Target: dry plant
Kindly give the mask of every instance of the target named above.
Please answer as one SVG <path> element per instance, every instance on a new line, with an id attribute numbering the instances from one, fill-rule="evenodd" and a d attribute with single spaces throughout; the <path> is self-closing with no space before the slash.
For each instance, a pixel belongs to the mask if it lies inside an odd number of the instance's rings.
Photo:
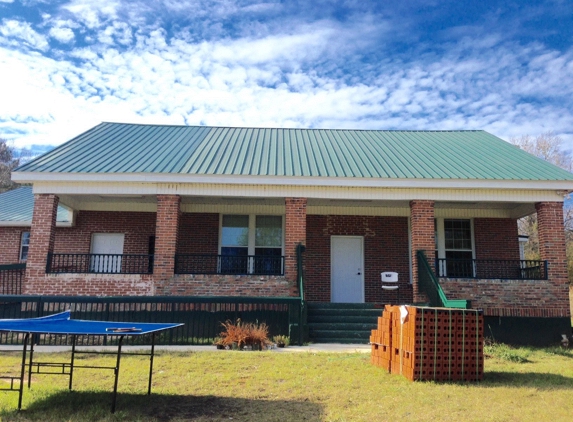
<path id="1" fill-rule="evenodd" d="M 234 344 L 236 344 L 238 348 L 242 348 L 245 344 L 247 336 L 246 328 L 242 324 L 240 318 L 234 323 L 229 320 L 221 324 L 226 330 L 220 333 L 220 335 L 222 344 L 226 346 L 231 346 Z"/>
<path id="2" fill-rule="evenodd" d="M 256 323 L 248 324 L 249 331 L 248 336 L 248 340 L 250 344 L 253 348 L 257 348 L 262 351 L 267 345 L 271 344 L 268 338 L 268 331 L 269 329 L 266 323 L 262 323 L 260 324 Z"/>
<path id="3" fill-rule="evenodd" d="M 220 332 L 221 344 L 231 347 L 235 345 L 237 348 L 241 349 L 245 346 L 250 346 L 261 350 L 271 343 L 268 338 L 268 327 L 266 323 L 244 323 L 239 319 L 234 323 L 229 320 L 221 324 L 226 331 Z"/>

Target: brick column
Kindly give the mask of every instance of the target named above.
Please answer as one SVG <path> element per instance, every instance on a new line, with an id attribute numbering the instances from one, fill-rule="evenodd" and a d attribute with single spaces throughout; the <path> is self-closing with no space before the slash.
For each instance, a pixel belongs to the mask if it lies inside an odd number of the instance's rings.
<path id="1" fill-rule="evenodd" d="M 53 194 L 35 194 L 29 249 L 26 266 L 26 279 L 23 290 L 23 294 L 33 293 L 30 289 L 32 284 L 38 281 L 37 279 L 45 276 L 48 253 L 53 251 L 55 239 L 55 229 L 59 197 Z"/>
<path id="2" fill-rule="evenodd" d="M 154 277 L 156 282 L 169 279 L 174 275 L 175 265 L 175 258 L 178 236 L 180 213 L 180 196 L 176 195 L 157 195 L 156 235 L 155 240 L 154 269 Z"/>
<path id="3" fill-rule="evenodd" d="M 296 245 L 300 243 L 306 245 L 306 222 L 307 198 L 285 198 L 286 217 L 285 222 L 285 275 L 288 281 L 292 283 L 296 282 L 297 273 L 296 250 Z"/>
<path id="4" fill-rule="evenodd" d="M 541 260 L 547 260 L 549 265 L 548 274 L 550 283 L 554 286 L 563 286 L 562 289 L 559 287 L 559 298 L 568 303 L 568 276 L 564 226 L 563 219 L 563 202 L 542 202 L 536 204 L 538 228 L 539 250 Z"/>
<path id="5" fill-rule="evenodd" d="M 434 201 L 426 200 L 414 200 L 410 202 L 411 240 L 412 266 L 413 290 L 413 298 L 414 302 L 419 302 L 425 300 L 420 294 L 418 283 L 418 268 L 416 255 L 418 250 L 424 250 L 432 269 L 434 269 L 435 239 L 434 214 Z"/>

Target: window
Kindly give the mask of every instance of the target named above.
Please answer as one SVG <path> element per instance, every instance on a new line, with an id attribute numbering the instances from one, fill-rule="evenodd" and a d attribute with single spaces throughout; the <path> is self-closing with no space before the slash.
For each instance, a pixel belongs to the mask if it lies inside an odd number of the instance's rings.
<path id="1" fill-rule="evenodd" d="M 27 259 L 29 249 L 30 233 L 31 232 L 22 232 L 21 236 L 21 240 L 20 251 L 19 260 L 24 263 Z"/>
<path id="2" fill-rule="evenodd" d="M 221 256 L 220 272 L 232 274 L 245 274 L 249 272 L 248 263 L 249 247 L 249 216 L 241 215 L 225 215 L 222 217 L 221 240 Z"/>
<path id="3" fill-rule="evenodd" d="M 282 274 L 282 217 L 278 216 L 256 216 L 255 231 L 255 251 L 254 274 Z"/>
<path id="4" fill-rule="evenodd" d="M 223 273 L 236 274 L 282 274 L 283 230 L 282 216 L 240 215 L 223 215 L 221 222 L 221 242 L 219 271 Z"/>
<path id="5" fill-rule="evenodd" d="M 439 276 L 456 277 L 474 277 L 475 272 L 473 259 L 474 255 L 472 225 L 471 220 L 467 219 L 436 219 L 436 242 L 439 267 Z"/>

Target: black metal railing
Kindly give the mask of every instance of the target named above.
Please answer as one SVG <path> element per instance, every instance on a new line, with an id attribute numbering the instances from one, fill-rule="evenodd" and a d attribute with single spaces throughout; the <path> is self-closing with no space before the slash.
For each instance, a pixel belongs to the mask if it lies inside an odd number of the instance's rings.
<path id="1" fill-rule="evenodd" d="M 528 280 L 545 280 L 548 278 L 547 267 L 547 261 L 521 260 L 487 260 L 465 259 L 436 259 L 436 270 L 438 277 L 449 278 L 499 279 Z"/>
<path id="2" fill-rule="evenodd" d="M 219 255 L 202 255 L 194 254 L 190 255 L 178 254 L 175 258 L 175 274 L 219 274 L 242 275 L 284 275 L 284 256 L 241 256 Z"/>
<path id="3" fill-rule="evenodd" d="M 117 274 L 149 274 L 153 273 L 153 255 L 115 254 L 91 254 L 49 253 L 46 268 L 46 273 L 94 273 Z"/>
<path id="4" fill-rule="evenodd" d="M 185 325 L 156 336 L 156 344 L 211 345 L 213 341 L 223 330 L 221 323 L 229 320 L 234 321 L 266 323 L 269 328 L 269 338 L 276 335 L 290 335 L 292 343 L 299 344 L 298 332 L 295 328 L 300 326 L 300 297 L 263 298 L 259 297 L 193 297 L 171 296 L 138 297 L 32 296 L 3 296 L 0 302 L 0 319 L 30 318 L 45 316 L 69 310 L 73 319 L 108 321 L 184 323 Z M 36 337 L 37 344 L 46 345 L 71 345 L 71 338 L 64 336 L 41 335 Z M 113 344 L 117 339 L 100 336 L 80 336 L 77 340 L 77 345 L 94 345 Z M 23 335 L 17 333 L 0 333 L 0 344 L 22 344 Z M 148 336 L 124 338 L 128 345 L 149 342 Z"/>
<path id="5" fill-rule="evenodd" d="M 15 295 L 22 294 L 22 282 L 24 278 L 26 265 L 25 263 L 20 264 L 0 265 L 0 295 Z"/>

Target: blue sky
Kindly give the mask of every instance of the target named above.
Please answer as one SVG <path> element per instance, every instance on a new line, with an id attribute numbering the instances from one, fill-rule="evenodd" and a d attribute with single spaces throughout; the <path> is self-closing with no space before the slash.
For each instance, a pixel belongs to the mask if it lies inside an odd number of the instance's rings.
<path id="1" fill-rule="evenodd" d="M 235 126 L 440 130 L 481 128 L 505 139 L 553 130 L 573 149 L 573 2 L 569 0 L 525 1 L 483 1 L 417 0 L 398 2 L 356 0 L 340 1 L 168 0 L 164 1 L 130 0 L 17 1 L 0 0 L 0 136 L 21 147 L 33 144 L 57 145 L 102 121 Z"/>

